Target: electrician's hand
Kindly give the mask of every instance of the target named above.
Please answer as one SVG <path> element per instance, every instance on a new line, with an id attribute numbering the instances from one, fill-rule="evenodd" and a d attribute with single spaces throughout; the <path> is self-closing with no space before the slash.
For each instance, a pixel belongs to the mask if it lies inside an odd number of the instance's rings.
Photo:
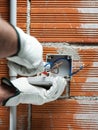
<path id="1" fill-rule="evenodd" d="M 42 61 L 43 50 L 42 46 L 36 38 L 29 35 L 23 32 L 20 28 L 16 27 L 16 31 L 18 35 L 17 34 L 18 38 L 18 43 L 20 40 L 20 44 L 19 42 L 20 46 L 19 51 L 17 55 L 10 57 L 7 58 L 9 62 L 8 63 L 9 68 L 10 68 L 16 72 L 17 74 L 27 76 L 31 76 L 37 74 L 38 72 L 42 72 L 44 67 L 43 66 L 43 59 Z"/>
<path id="2" fill-rule="evenodd" d="M 10 87 L 16 90 L 16 91 L 15 95 L 11 97 L 3 102 L 3 105 L 8 106 L 15 106 L 21 103 L 31 104 L 36 105 L 41 105 L 45 103 L 47 103 L 51 101 L 53 101 L 59 98 L 60 96 L 63 92 L 67 84 L 67 82 L 64 78 L 60 77 L 56 77 L 51 79 L 52 85 L 50 89 L 48 90 L 47 90 L 43 88 L 32 85 L 30 83 L 28 80 L 28 78 L 19 78 L 12 81 L 11 82 L 5 79 L 2 80 L 2 82 L 9 85 L 9 87 Z"/>

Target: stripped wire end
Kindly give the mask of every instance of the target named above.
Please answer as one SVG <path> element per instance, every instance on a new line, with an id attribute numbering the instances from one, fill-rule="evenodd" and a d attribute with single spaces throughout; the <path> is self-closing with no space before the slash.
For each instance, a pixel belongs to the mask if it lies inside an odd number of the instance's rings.
<path id="1" fill-rule="evenodd" d="M 79 69 L 72 73 L 70 76 L 72 76 L 76 74 L 81 70 L 87 67 L 88 65 L 89 67 L 89 64 L 85 65 L 84 63 L 83 65 L 81 65 Z"/>

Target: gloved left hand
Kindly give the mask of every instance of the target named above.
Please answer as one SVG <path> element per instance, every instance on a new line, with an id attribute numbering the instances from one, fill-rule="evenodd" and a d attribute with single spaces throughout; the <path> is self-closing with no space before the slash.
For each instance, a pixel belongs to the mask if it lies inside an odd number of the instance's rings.
<path id="1" fill-rule="evenodd" d="M 15 106 L 21 103 L 24 103 L 36 105 L 41 105 L 48 102 L 53 101 L 59 98 L 60 96 L 63 92 L 67 84 L 67 81 L 63 78 L 59 76 L 58 77 L 54 77 L 50 78 L 49 76 L 49 80 L 51 80 L 52 84 L 52 86 L 47 90 L 43 88 L 35 86 L 29 83 L 29 82 L 28 78 L 19 78 L 12 81 L 7 80 L 9 79 L 3 78 L 1 81 L 2 83 L 7 84 L 10 88 L 14 89 L 15 93 L 13 96 L 7 99 L 3 102 L 3 105 L 8 106 Z"/>
<path id="2" fill-rule="evenodd" d="M 9 68 L 10 68 L 16 72 L 17 74 L 25 76 L 30 76 L 35 75 L 40 72 L 42 72 L 44 68 L 43 61 L 43 50 L 42 46 L 36 38 L 27 34 L 23 32 L 20 28 L 16 27 L 15 29 L 17 34 L 18 39 L 18 43 L 20 47 L 18 54 L 14 56 L 10 57 L 7 58 L 9 62 L 8 63 Z"/>

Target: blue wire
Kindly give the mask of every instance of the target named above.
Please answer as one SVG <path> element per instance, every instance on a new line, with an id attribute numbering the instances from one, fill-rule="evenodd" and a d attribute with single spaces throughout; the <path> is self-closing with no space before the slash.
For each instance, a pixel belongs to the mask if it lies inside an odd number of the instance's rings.
<path id="1" fill-rule="evenodd" d="M 44 66 L 45 68 L 48 64 L 49 65 L 51 66 L 52 62 L 47 62 Z"/>
<path id="2" fill-rule="evenodd" d="M 54 61 L 52 62 L 47 62 L 47 64 L 43 66 L 46 67 L 48 65 L 52 66 L 50 67 L 52 68 L 55 62 L 58 62 L 60 60 L 65 60 L 69 61 L 67 59 L 63 58 L 59 58 Z"/>
<path id="3" fill-rule="evenodd" d="M 80 68 L 74 72 L 72 73 L 70 73 L 72 74 L 68 76 L 72 76 L 76 74 L 81 70 L 85 67 L 84 66 L 80 66 Z"/>
<path id="4" fill-rule="evenodd" d="M 63 58 L 59 58 L 54 61 L 52 62 L 46 62 L 48 63 L 43 66 L 46 67 L 48 65 L 50 65 L 50 68 L 52 68 L 54 64 L 55 63 L 59 61 L 60 60 L 65 60 L 70 61 L 67 59 Z M 71 68 L 70 70 L 69 77 L 70 77 L 76 74 L 81 70 L 85 67 L 84 66 L 80 66 L 80 68 L 74 72 L 71 73 Z"/>
<path id="5" fill-rule="evenodd" d="M 50 65 L 50 68 L 52 68 L 54 66 L 54 63 L 58 62 L 59 60 L 67 60 L 68 62 L 70 61 L 68 59 L 65 59 L 65 58 L 59 58 L 53 61 L 53 62 L 47 62 L 47 64 L 44 65 L 45 68 L 47 65 Z M 69 75 L 71 75 L 71 69 L 70 69 Z M 70 67 L 70 68 L 72 68 Z"/>

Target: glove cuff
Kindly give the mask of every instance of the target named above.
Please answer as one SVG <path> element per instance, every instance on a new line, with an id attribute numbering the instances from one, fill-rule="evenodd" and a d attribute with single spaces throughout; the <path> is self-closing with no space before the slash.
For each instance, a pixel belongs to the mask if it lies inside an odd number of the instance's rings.
<path id="1" fill-rule="evenodd" d="M 20 36 L 16 28 L 11 24 L 10 25 L 12 26 L 16 33 L 17 37 L 17 52 L 9 57 L 16 56 L 17 56 L 20 50 L 20 45 L 21 47 L 20 42 Z"/>
<path id="2" fill-rule="evenodd" d="M 15 93 L 14 95 L 8 98 L 2 102 L 2 106 L 5 106 L 7 102 L 10 98 L 14 97 L 20 94 L 20 91 L 12 84 L 10 80 L 6 78 L 2 78 L 1 80 L 1 84 L 3 84 L 7 85 L 7 88 L 8 86 L 11 90 L 11 88 L 14 89 Z"/>

